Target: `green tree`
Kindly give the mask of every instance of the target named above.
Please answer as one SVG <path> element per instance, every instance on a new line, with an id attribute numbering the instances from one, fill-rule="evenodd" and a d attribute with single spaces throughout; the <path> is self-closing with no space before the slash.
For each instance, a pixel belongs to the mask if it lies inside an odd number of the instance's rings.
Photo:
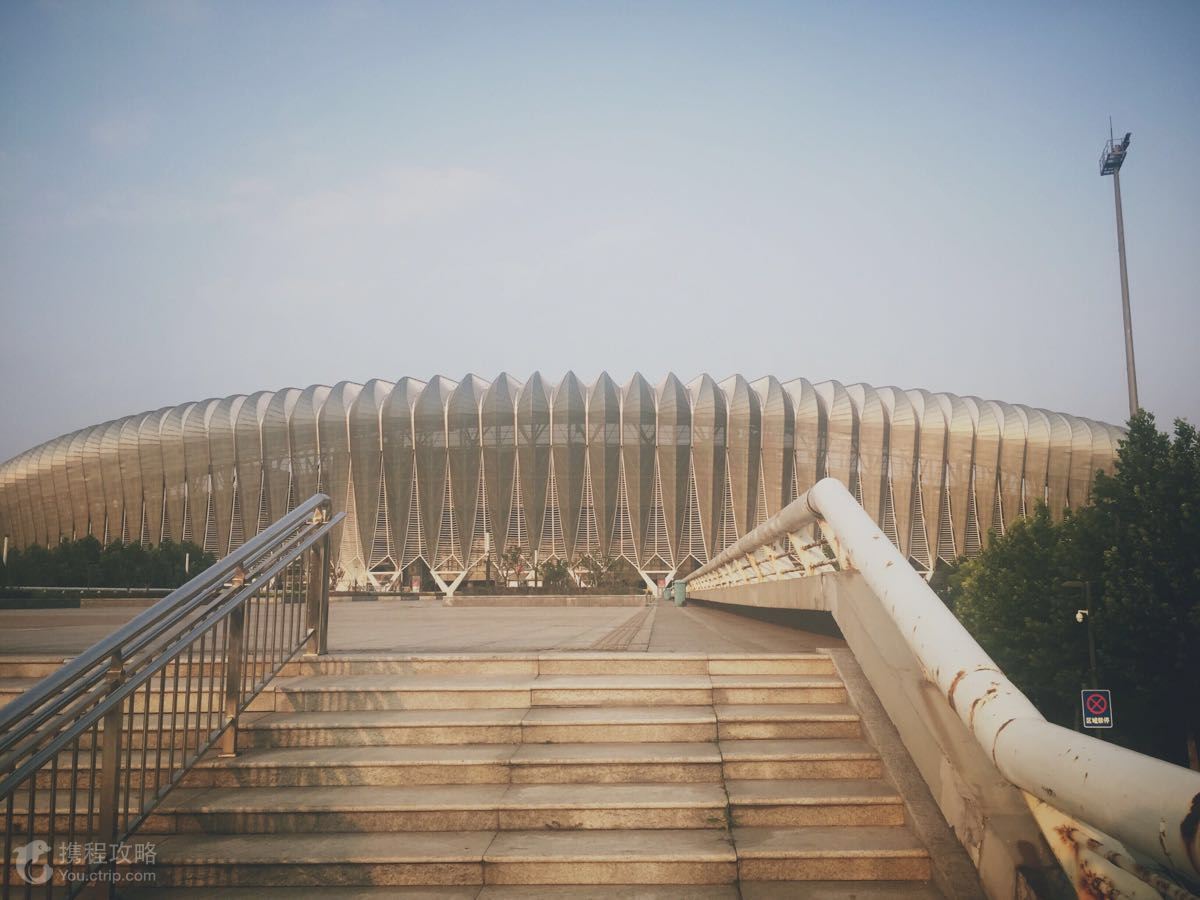
<path id="1" fill-rule="evenodd" d="M 518 579 L 525 573 L 527 566 L 524 551 L 520 545 L 512 544 L 506 546 L 502 552 L 496 556 L 495 562 L 500 588 L 507 588 L 510 581 Z"/>
<path id="2" fill-rule="evenodd" d="M 569 566 L 565 560 L 554 558 L 540 564 L 541 581 L 545 587 L 560 590 L 567 590 L 572 583 Z"/>
<path id="3" fill-rule="evenodd" d="M 583 571 L 587 587 L 594 589 L 611 588 L 616 574 L 615 568 L 616 560 L 610 555 L 594 554 L 596 555 L 586 555 L 578 561 Z"/>
<path id="4" fill-rule="evenodd" d="M 0 573 L 0 584 L 30 587 L 109 587 L 113 588 L 146 587 L 171 588 L 179 586 L 214 563 L 216 558 L 193 543 L 177 544 L 167 541 L 155 546 L 144 547 L 137 543 L 125 544 L 116 541 L 104 548 L 96 538 L 88 536 L 76 541 L 64 540 L 52 548 L 33 545 L 21 551 L 10 551 L 8 563 Z"/>
<path id="5" fill-rule="evenodd" d="M 1132 419 L 1112 476 L 1099 475 L 1093 488 L 1094 542 L 1101 559 L 1099 570 L 1103 600 L 1094 621 L 1101 672 L 1121 690 L 1113 705 L 1128 727 L 1121 729 L 1125 744 L 1144 752 L 1153 752 L 1200 770 L 1200 535 L 1200 444 L 1195 427 L 1182 420 L 1175 421 L 1174 438 L 1158 430 L 1151 415 L 1142 411 Z"/>
<path id="6" fill-rule="evenodd" d="M 1075 612 L 1086 604 L 1079 582 L 1091 587 L 1090 623 L 1096 635 L 1099 685 L 1114 690 L 1115 727 L 1110 737 L 1126 747 L 1200 769 L 1197 738 L 1200 733 L 1200 512 L 1200 446 L 1194 426 L 1177 420 L 1173 436 L 1159 432 L 1150 413 L 1138 412 L 1120 446 L 1113 475 L 1097 474 L 1091 503 L 1054 524 L 1044 506 L 991 543 L 978 558 L 962 562 L 941 593 L 967 629 L 1048 718 L 1068 727 L 1075 726 L 1080 687 L 1088 681 L 1087 625 L 1077 622 Z"/>
<path id="7" fill-rule="evenodd" d="M 1088 665 L 1086 629 L 1076 622 L 1076 612 L 1082 605 L 1079 589 L 1063 584 L 1078 579 L 1072 537 L 1079 529 L 1074 519 L 1056 526 L 1044 504 L 1039 504 L 1031 518 L 1016 522 L 1004 537 L 996 539 L 980 557 L 962 562 L 948 581 L 947 601 L 965 627 L 1048 719 L 1069 728 L 1075 726 L 1075 709 Z"/>

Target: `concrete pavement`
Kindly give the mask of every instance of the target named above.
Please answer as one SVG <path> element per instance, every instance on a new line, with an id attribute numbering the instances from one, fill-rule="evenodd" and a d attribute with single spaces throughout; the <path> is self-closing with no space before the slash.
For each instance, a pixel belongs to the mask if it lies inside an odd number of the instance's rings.
<path id="1" fill-rule="evenodd" d="M 651 652 L 797 652 L 845 645 L 837 637 L 750 618 L 741 612 L 696 605 L 679 608 L 665 601 L 652 605 L 649 616 L 642 607 L 447 607 L 439 601 L 386 600 L 334 603 L 330 611 L 330 651 L 359 650 L 407 652 L 508 652 L 562 650 L 647 650 Z M 144 606 L 117 606 L 101 609 L 0 610 L 0 654 L 76 654 L 139 614 Z"/>

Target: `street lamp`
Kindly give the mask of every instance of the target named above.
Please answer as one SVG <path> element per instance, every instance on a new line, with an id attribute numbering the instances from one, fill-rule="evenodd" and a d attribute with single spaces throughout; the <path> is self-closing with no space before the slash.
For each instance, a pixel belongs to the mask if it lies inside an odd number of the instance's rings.
<path id="1" fill-rule="evenodd" d="M 1075 616 L 1077 623 L 1086 624 L 1089 649 L 1090 673 L 1093 688 L 1099 686 L 1097 671 L 1095 643 L 1091 615 L 1091 581 L 1065 581 L 1061 585 L 1066 588 L 1075 588 L 1083 590 L 1086 608 L 1077 610 Z"/>
<path id="2" fill-rule="evenodd" d="M 1100 157 L 1100 176 L 1113 175 L 1122 301 L 1130 417 L 1135 416 L 1139 408 L 1137 390 L 1127 268 L 1119 174 L 1131 141 L 1131 133 L 1126 133 L 1122 141 L 1118 143 L 1113 139 L 1110 119 L 1110 137 Z"/>
<path id="3" fill-rule="evenodd" d="M 1075 616 L 1076 621 L 1081 624 L 1086 624 L 1086 629 L 1088 642 L 1091 682 L 1092 688 L 1097 688 L 1099 684 L 1097 669 L 1095 643 L 1091 612 L 1091 581 L 1063 581 L 1061 587 L 1082 589 L 1084 597 L 1086 608 L 1077 610 Z M 1095 736 L 1102 739 L 1103 731 L 1094 731 Z M 1077 728 L 1079 722 L 1077 709 Z"/>

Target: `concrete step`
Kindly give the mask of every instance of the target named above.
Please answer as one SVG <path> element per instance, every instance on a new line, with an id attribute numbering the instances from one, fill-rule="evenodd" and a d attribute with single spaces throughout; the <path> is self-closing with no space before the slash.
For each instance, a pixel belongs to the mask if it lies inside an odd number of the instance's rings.
<path id="1" fill-rule="evenodd" d="M 738 654 L 716 654 L 708 656 L 708 674 L 713 675 L 820 674 L 836 674 L 832 659 L 828 654 L 816 653 L 765 654 L 752 655 Z"/>
<path id="2" fill-rule="evenodd" d="M 8 678 L 27 678 L 40 679 L 52 674 L 67 663 L 71 662 L 74 657 L 49 654 L 2 654 L 0 658 L 0 680 Z M 173 681 L 177 667 L 181 681 L 190 673 L 198 676 L 209 677 L 215 669 L 218 673 L 224 672 L 225 660 L 224 656 L 217 658 L 206 652 L 202 659 L 196 652 L 189 664 L 186 653 L 181 658 L 167 662 L 164 668 L 169 682 Z"/>
<path id="3" fill-rule="evenodd" d="M 538 675 L 694 675 L 707 676 L 709 672 L 707 657 L 702 654 L 659 654 L 619 652 L 568 653 L 541 653 L 538 658 Z"/>
<path id="4" fill-rule="evenodd" d="M 654 706 L 646 707 L 547 707 L 527 709 L 359 710 L 328 712 L 279 712 L 251 714 L 242 718 L 238 747 L 361 746 L 424 744 L 662 741 L 673 742 L 715 741 L 717 732 L 716 719 L 710 706 Z"/>
<path id="5" fill-rule="evenodd" d="M 43 654 L 7 654 L 0 657 L 0 681 L 11 678 L 26 678 L 41 679 L 57 671 L 68 659 L 67 657 Z"/>
<path id="6" fill-rule="evenodd" d="M 529 709 L 470 708 L 438 710 L 405 709 L 395 710 L 357 710 L 322 712 L 273 712 L 244 717 L 239 731 L 238 744 L 240 748 L 264 747 L 372 746 L 430 744 L 514 744 L 522 741 L 522 722 Z"/>
<path id="7" fill-rule="evenodd" d="M 944 895 L 930 882 L 920 881 L 778 881 L 742 882 L 740 886 L 741 900 L 943 900 Z"/>
<path id="8" fill-rule="evenodd" d="M 463 784 L 459 785 L 185 788 L 174 790 L 142 826 L 141 832 L 284 833 L 572 828 L 686 828 L 725 827 L 726 792 L 733 823 L 740 826 L 901 825 L 905 821 L 901 799 L 884 781 L 807 779 L 787 781 L 728 781 L 723 789 L 716 783 L 496 784 Z M 56 831 L 69 829 L 70 792 L 62 789 L 56 794 Z M 35 795 L 35 832 L 48 832 L 49 791 Z M 27 830 L 27 794 L 15 797 L 13 823 L 19 833 Z M 79 794 L 76 809 L 86 809 L 86 793 Z"/>
<path id="9" fill-rule="evenodd" d="M 209 695 L 217 696 L 219 704 L 224 682 L 223 663 L 216 666 L 217 679 L 215 683 L 211 677 L 214 666 L 210 663 L 197 662 L 190 667 L 184 662 L 179 665 L 180 674 L 176 681 L 174 663 L 165 666 L 166 678 L 164 683 L 158 673 L 151 677 L 150 701 L 147 705 L 144 688 L 139 688 L 133 699 L 133 711 L 184 710 L 184 695 L 191 694 L 191 709 L 196 708 L 197 698 L 202 698 L 207 709 Z M 22 657 L 0 657 L 0 703 L 0 708 L 20 697 L 40 681 L 58 669 L 65 662 L 60 659 L 56 662 L 20 661 Z M 260 695 L 252 700 L 250 709 L 260 710 L 273 708 L 274 702 L 269 694 L 273 689 L 270 684 L 263 690 L 268 696 Z M 259 677 L 265 674 L 265 669 L 259 668 Z M 188 674 L 190 670 L 192 677 L 190 685 Z"/>
<path id="10" fill-rule="evenodd" d="M 585 742 L 579 743 L 277 747 L 251 748 L 232 758 L 220 758 L 212 751 L 184 776 L 184 786 L 315 786 L 337 784 L 370 785 L 516 783 L 618 783 L 641 782 L 686 783 L 738 780 L 830 778 L 858 779 L 883 777 L 879 754 L 863 741 L 847 739 L 809 739 L 789 741 L 758 740 L 709 742 Z M 129 783 L 135 786 L 164 782 L 171 763 L 170 749 L 132 751 Z M 66 789 L 72 782 L 71 754 L 60 755 L 57 785 Z M 81 754 L 74 784 L 85 789 L 90 784 L 89 753 Z M 48 767 L 38 773 L 37 788 L 49 787 L 52 773 Z"/>
<path id="11" fill-rule="evenodd" d="M 501 831 L 519 830 L 630 829 L 726 829 L 727 823 L 725 792 L 719 783 L 682 783 L 660 784 L 634 783 L 630 784 L 527 784 L 511 786 L 501 801 L 498 826 Z"/>
<path id="12" fill-rule="evenodd" d="M 397 654 L 375 653 L 344 653 L 313 657 L 301 657 L 286 664 L 280 674 L 285 677 L 325 675 L 368 675 L 377 674 L 400 675 L 467 676 L 520 676 L 533 677 L 538 674 L 538 654 Z"/>
<path id="13" fill-rule="evenodd" d="M 508 785 L 442 785 L 401 787 L 373 786 L 300 787 L 174 788 L 139 827 L 139 835 L 159 835 L 175 833 L 291 833 L 377 831 L 497 830 L 498 807 Z M 54 799 L 57 811 L 56 832 L 61 835 L 69 829 L 71 793 L 62 789 Z M 40 791 L 35 798 L 36 834 L 48 834 L 49 791 Z M 17 795 L 13 821 L 18 833 L 27 830 L 27 793 Z M 88 792 L 80 789 L 76 796 L 76 809 L 87 810 Z M 84 825 L 83 813 L 76 817 L 76 832 Z"/>
<path id="14" fill-rule="evenodd" d="M 222 691 L 223 685 L 217 685 L 214 691 L 211 685 L 205 684 L 199 689 L 188 692 L 168 693 L 160 695 L 156 687 L 152 689 L 147 702 L 144 690 L 140 690 L 134 694 L 132 711 L 136 713 L 145 712 L 194 713 L 198 710 L 223 709 L 224 703 Z M 272 689 L 269 685 L 252 698 L 246 709 L 251 712 L 272 710 L 275 705 Z"/>
<path id="15" fill-rule="evenodd" d="M 346 675 L 488 676 L 500 675 L 535 677 L 539 675 L 772 675 L 835 674 L 831 657 L 822 653 L 709 655 L 680 653 L 657 654 L 622 651 L 599 652 L 552 652 L 536 654 L 436 654 L 336 653 L 318 657 L 301 655 L 285 663 L 279 674 L 283 677 Z M 0 684 L 9 679 L 37 680 L 55 672 L 72 658 L 39 654 L 10 654 L 0 656 Z M 165 670 L 170 681 L 178 671 L 181 679 L 189 674 L 207 677 L 224 669 L 224 659 L 210 656 L 170 660 Z"/>
<path id="16" fill-rule="evenodd" d="M 788 702 L 845 702 L 845 692 L 836 676 L 822 675 L 711 676 L 703 675 L 540 675 L 532 678 L 516 676 L 415 676 L 408 678 L 379 675 L 302 676 L 274 681 L 276 710 L 335 711 L 378 709 L 518 708 L 524 706 L 711 705 L 717 692 L 716 682 L 727 682 L 725 703 L 758 702 L 739 698 L 777 695 Z M 772 690 L 762 692 L 763 679 L 786 679 L 787 685 L 765 682 Z"/>
<path id="17" fill-rule="evenodd" d="M 476 900 L 483 895 L 479 885 L 351 886 L 322 885 L 315 887 L 296 886 L 278 887 L 259 886 L 253 887 L 124 887 L 121 896 L 134 900 L 239 900 L 330 900 L 434 900 Z"/>
<path id="18" fill-rule="evenodd" d="M 647 782 L 674 783 L 716 783 L 721 781 L 721 757 L 715 744 L 698 742 L 690 743 L 599 743 L 523 745 L 516 749 L 511 758 L 511 779 L 514 784 L 605 784 Z"/>
<path id="19" fill-rule="evenodd" d="M 320 657 L 302 656 L 285 663 L 280 676 L 392 674 L 397 675 L 478 675 L 635 674 L 651 675 L 836 674 L 830 656 L 818 653 L 772 654 L 730 654 L 712 655 L 680 653 L 657 654 L 626 652 L 554 652 L 523 654 L 404 654 L 363 652 L 330 654 Z M 0 656 L 0 682 L 8 678 L 39 679 L 51 674 L 72 658 L 50 654 L 9 654 Z M 173 678 L 177 664 L 182 677 L 190 672 L 208 675 L 223 664 L 208 657 L 202 661 L 195 657 L 189 667 L 185 659 L 167 665 L 168 678 Z"/>
<path id="20" fill-rule="evenodd" d="M 446 607 L 525 608 L 568 607 L 580 608 L 617 607 L 644 608 L 648 605 L 646 596 L 642 594 L 622 595 L 583 594 L 567 595 L 541 595 L 537 594 L 515 595 L 485 595 L 458 594 L 445 599 Z"/>
<path id="21" fill-rule="evenodd" d="M 522 721 L 520 740 L 524 743 L 641 742 L 713 742 L 717 736 L 716 719 L 711 706 L 683 706 L 654 705 L 638 706 L 536 707 L 528 710 Z"/>
<path id="22" fill-rule="evenodd" d="M 811 881 L 822 880 L 871 881 L 928 881 L 931 877 L 930 861 L 926 850 L 908 829 L 899 827 L 862 826 L 853 828 L 823 827 L 789 828 L 733 828 L 733 838 L 738 854 L 739 876 L 742 881 Z"/>
<path id="23" fill-rule="evenodd" d="M 315 747 L 250 749 L 229 760 L 211 756 L 199 762 L 185 777 L 183 784 L 190 787 L 376 785 L 445 784 L 562 784 L 654 782 L 669 783 L 720 782 L 722 757 L 715 743 L 654 743 L 506 744 Z"/>
<path id="24" fill-rule="evenodd" d="M 794 674 L 743 674 L 739 675 L 712 675 L 712 703 L 717 704 L 800 704 L 818 703 L 843 704 L 848 702 L 847 692 L 839 677 L 833 674 L 798 675 Z"/>
<path id="25" fill-rule="evenodd" d="M 131 717 L 126 714 L 123 738 L 126 746 L 132 745 L 135 749 L 177 746 L 182 746 L 185 739 L 184 731 L 190 731 L 190 745 L 195 746 L 197 725 L 205 729 L 210 723 L 209 711 L 206 697 L 205 708 L 198 712 L 193 705 L 186 715 L 182 709 L 177 713 L 153 711 L 149 716 L 143 713 L 136 713 Z M 93 735 L 90 729 L 80 735 L 79 744 L 85 761 L 93 742 Z M 103 744 L 104 728 L 101 720 L 94 743 L 100 748 Z M 211 718 L 213 725 L 224 719 L 219 710 Z M 250 717 L 262 713 L 250 713 Z"/>
<path id="26" fill-rule="evenodd" d="M 721 704 L 714 707 L 719 737 L 723 740 L 756 739 L 845 738 L 857 738 L 861 736 L 860 720 L 856 711 L 847 704 L 832 703 L 774 704 Z"/>
<path id="27" fill-rule="evenodd" d="M 637 828 L 647 829 L 726 828 L 726 795 L 719 783 L 699 784 L 636 784 L 344 786 L 331 787 L 177 789 L 144 823 L 139 833 L 220 833 L 233 834 L 442 831 Z M 65 810 L 66 797 L 57 802 Z"/>
<path id="28" fill-rule="evenodd" d="M 678 653 L 656 654 L 619 652 L 548 652 L 532 654 L 416 654 L 346 653 L 300 658 L 287 663 L 281 673 L 284 677 L 323 675 L 360 675 L 371 674 L 469 676 L 490 675 L 712 675 L 763 674 L 835 674 L 831 657 L 817 653 L 773 654 L 735 654 L 713 655 Z"/>
<path id="29" fill-rule="evenodd" d="M 123 782 L 138 790 L 145 784 L 149 790 L 168 783 L 172 768 L 177 772 L 184 760 L 184 750 L 176 747 L 173 757 L 171 747 L 153 748 L 147 749 L 132 749 L 122 753 L 121 764 Z M 71 751 L 64 751 L 58 755 L 56 771 L 49 761 L 39 770 L 34 778 L 35 787 L 38 791 L 49 788 L 52 780 L 60 790 L 69 789 L 72 784 L 81 789 L 89 789 L 94 777 L 98 783 L 101 764 L 101 755 L 98 749 L 94 755 L 91 749 L 80 750 L 76 761 Z M 189 745 L 189 754 L 195 754 L 196 735 L 194 730 Z"/>
<path id="30" fill-rule="evenodd" d="M 845 779 L 877 779 L 883 777 L 882 763 L 878 753 L 865 741 L 850 739 L 801 739 L 797 740 L 736 740 L 719 742 L 725 780 L 798 779 L 826 778 Z"/>
<path id="31" fill-rule="evenodd" d="M 644 705 L 711 705 L 714 699 L 709 675 L 541 675 L 533 682 L 531 699 L 534 706 Z"/>
<path id="32" fill-rule="evenodd" d="M 730 780 L 725 783 L 729 801 L 731 819 L 734 825 L 752 827 L 798 827 L 815 826 L 904 825 L 905 816 L 902 798 L 890 784 L 880 779 L 819 779 L 790 780 Z"/>
<path id="33" fill-rule="evenodd" d="M 304 835 L 175 835 L 157 841 L 154 870 L 158 886 L 462 885 L 597 884 L 733 884 L 737 874 L 737 860 L 727 832 L 716 829 L 677 830 L 412 832 L 399 841 L 393 833 L 359 833 Z"/>
<path id="34" fill-rule="evenodd" d="M 518 708 L 532 706 L 685 705 L 746 705 L 845 704 L 845 689 L 835 676 L 807 676 L 601 675 L 554 675 L 532 678 L 505 676 L 396 679 L 393 675 L 303 676 L 276 679 L 251 700 L 247 711 L 339 711 L 362 710 Z M 148 698 L 142 689 L 133 695 L 133 712 L 182 712 L 221 706 L 221 684 L 204 679 L 188 691 L 175 691 L 169 678 L 164 693 L 159 692 L 156 678 Z M 16 699 L 38 682 L 36 678 L 0 678 L 0 706 Z M 778 684 L 764 683 L 763 678 L 780 678 Z"/>
<path id="35" fill-rule="evenodd" d="M 337 676 L 305 676 L 275 679 L 275 706 L 276 710 L 317 711 L 436 709 L 520 708 L 530 706 L 532 677 L 507 675 L 485 676 L 423 676 L 401 677 L 385 674 Z"/>
<path id="36" fill-rule="evenodd" d="M 40 677 L 30 676 L 7 676 L 0 678 L 0 707 L 11 702 L 23 694 L 39 681 Z"/>
<path id="37" fill-rule="evenodd" d="M 412 832 L 400 840 L 391 833 L 363 833 L 251 835 L 170 835 L 156 841 L 155 882 L 158 886 L 318 886 L 477 885 L 483 882 L 483 856 L 497 832 L 489 831 Z"/>
<path id="38" fill-rule="evenodd" d="M 477 896 L 479 900 L 739 900 L 737 885 L 728 884 L 695 884 L 681 885 L 659 884 L 605 884 L 601 885 L 485 885 Z"/>
<path id="39" fill-rule="evenodd" d="M 864 739 L 858 715 L 826 654 L 658 654 L 595 652 L 499 655 L 358 653 L 294 660 L 241 718 L 238 756 L 224 760 L 210 751 L 144 823 L 140 832 L 157 843 L 156 892 L 186 896 L 269 896 L 269 888 L 293 898 L 315 887 L 325 900 L 360 897 L 635 898 L 735 900 L 739 875 L 744 898 L 865 896 L 896 900 L 934 897 L 927 852 L 905 827 L 904 801 L 884 778 L 880 756 Z M 143 757 L 150 787 L 170 748 L 157 750 L 157 704 L 133 715 L 133 789 L 140 788 Z M 60 774 L 54 825 L 62 831 L 70 811 L 69 771 Z M 34 831 L 49 830 L 49 791 L 39 790 Z M 216 696 L 207 677 L 187 699 L 194 724 L 197 703 Z M 183 697 L 166 696 L 167 726 L 182 722 Z M 211 675 L 211 662 L 194 667 Z"/>
<path id="40" fill-rule="evenodd" d="M 712 829 L 676 831 L 615 830 L 611 831 L 534 831 L 499 832 L 484 855 L 484 876 L 489 885 L 590 885 L 635 883 L 646 884 L 730 884 L 736 880 L 736 857 L 727 831 Z"/>
<path id="41" fill-rule="evenodd" d="M 168 679 L 164 691 L 160 692 L 158 677 L 153 677 L 148 698 L 145 686 L 139 686 L 132 695 L 132 712 L 136 714 L 148 711 L 154 714 L 161 712 L 182 714 L 186 711 L 193 714 L 198 710 L 224 709 L 223 681 L 215 683 L 208 679 L 199 680 L 188 688 L 181 680 L 179 691 L 174 689 L 172 681 Z M 275 705 L 273 685 L 269 684 L 250 701 L 247 710 L 252 711 L 264 711 L 273 709 Z M 14 681 L 28 682 L 27 687 L 31 686 L 39 679 L 8 679 Z M 10 700 L 25 692 L 21 690 L 10 695 Z M 126 700 L 126 711 L 130 710 L 129 701 Z M 4 688 L 0 686 L 0 696 Z"/>
<path id="42" fill-rule="evenodd" d="M 354 785 L 487 784 L 509 783 L 509 761 L 515 749 L 511 744 L 475 744 L 459 746 L 417 746 L 261 748 L 248 750 L 233 758 L 223 759 L 213 755 L 199 762 L 184 778 L 182 784 L 189 787 L 302 787 Z"/>
<path id="43" fill-rule="evenodd" d="M 219 727 L 224 721 L 223 711 L 219 708 L 210 716 L 207 710 L 198 713 L 193 709 L 185 715 L 183 711 L 174 714 L 154 712 L 147 715 L 140 713 L 133 715 L 132 745 L 138 749 L 145 747 L 151 749 L 162 747 L 167 753 L 173 744 L 178 748 L 185 742 L 185 730 L 190 729 L 192 736 L 190 740 L 191 747 L 195 745 L 195 733 L 197 728 Z M 248 711 L 241 714 L 240 721 L 245 722 L 269 713 L 262 709 L 255 711 Z M 124 739 L 129 740 L 132 736 L 128 730 L 124 734 Z M 157 733 L 161 722 L 162 736 Z M 103 731 L 101 730 L 101 744 L 103 739 Z"/>
<path id="44" fill-rule="evenodd" d="M 123 896 L 153 900 L 286 900 L 381 900 L 393 898 L 400 900 L 739 900 L 738 888 L 733 885 L 615 885 L 506 885 L 350 887 L 330 886 L 311 888 L 293 886 L 240 888 L 224 887 L 135 888 L 122 890 Z"/>
<path id="45" fill-rule="evenodd" d="M 323 886 L 316 888 L 295 887 L 213 888 L 125 888 L 122 893 L 131 898 L 155 900 L 328 900 L 480 900 L 942 900 L 943 895 L 929 882 L 840 881 L 745 882 L 739 887 L 732 885 L 570 885 L 508 885 L 351 887 Z"/>

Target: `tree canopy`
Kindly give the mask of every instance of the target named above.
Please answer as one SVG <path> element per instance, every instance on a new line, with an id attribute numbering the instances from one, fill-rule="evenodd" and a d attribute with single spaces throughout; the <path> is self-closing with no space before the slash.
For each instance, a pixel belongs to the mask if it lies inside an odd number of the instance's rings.
<path id="1" fill-rule="evenodd" d="M 0 564 L 0 586 L 48 587 L 172 588 L 180 585 L 214 563 L 216 558 L 193 543 L 178 544 L 166 541 L 158 545 L 145 547 L 138 543 L 124 544 L 118 541 L 104 546 L 95 537 L 89 536 L 79 540 L 62 542 L 51 548 L 33 545 L 22 550 L 11 550 L 6 564 Z"/>
<path id="2" fill-rule="evenodd" d="M 1196 738 L 1200 735 L 1200 443 L 1193 425 L 1176 420 L 1173 435 L 1158 431 L 1153 416 L 1143 411 L 1129 421 L 1129 432 L 1120 445 L 1113 476 L 1097 473 L 1090 502 L 1055 524 L 1044 506 L 991 542 L 979 557 L 960 563 L 942 594 L 965 626 L 1007 674 L 1052 722 L 1077 728 L 1081 687 L 1112 688 L 1115 726 L 1105 737 L 1136 750 L 1200 769 Z M 1090 684 L 1087 633 L 1089 622 L 1095 637 L 1099 684 Z M 1089 609 L 1080 623 L 1076 611 Z"/>

